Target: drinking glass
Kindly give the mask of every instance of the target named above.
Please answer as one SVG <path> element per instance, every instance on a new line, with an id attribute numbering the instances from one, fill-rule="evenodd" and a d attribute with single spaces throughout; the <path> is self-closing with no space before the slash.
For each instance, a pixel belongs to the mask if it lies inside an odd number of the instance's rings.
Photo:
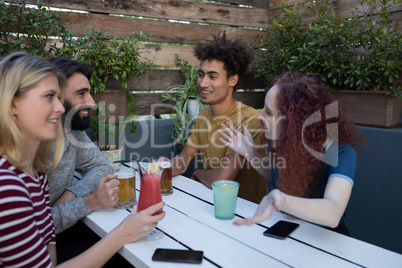
<path id="1" fill-rule="evenodd" d="M 222 220 L 230 220 L 234 218 L 236 206 L 238 190 L 239 188 L 239 183 L 235 181 L 227 180 L 219 180 L 212 183 L 214 202 L 215 218 Z"/>
<path id="2" fill-rule="evenodd" d="M 118 208 L 132 208 L 134 204 L 138 203 L 137 202 L 136 198 L 135 179 L 135 174 L 134 169 L 130 167 L 120 166 L 120 168 L 116 169 L 115 168 L 113 173 L 118 175 L 117 180 L 119 180 L 120 184 L 119 185 L 119 199 L 118 203 L 113 207 Z"/>
<path id="3" fill-rule="evenodd" d="M 162 195 L 169 195 L 173 193 L 172 182 L 172 163 L 170 160 L 166 159 L 162 160 L 158 160 L 157 164 L 162 171 L 161 180 L 161 191 Z"/>
<path id="4" fill-rule="evenodd" d="M 137 208 L 138 212 L 143 210 L 149 207 L 162 201 L 162 198 L 160 184 L 162 169 L 161 171 L 150 173 L 144 172 L 141 180 L 140 193 L 138 201 L 138 205 Z M 146 236 L 140 240 L 157 240 L 163 238 L 164 234 L 158 230 L 152 229 L 147 236 Z M 156 212 L 152 215 L 156 215 L 162 213 L 162 208 Z"/>

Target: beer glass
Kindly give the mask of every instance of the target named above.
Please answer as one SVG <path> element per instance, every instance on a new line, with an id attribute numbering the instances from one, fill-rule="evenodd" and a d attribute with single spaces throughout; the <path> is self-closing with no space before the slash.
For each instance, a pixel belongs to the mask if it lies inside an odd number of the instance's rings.
<path id="1" fill-rule="evenodd" d="M 162 171 L 161 180 L 161 194 L 164 195 L 169 195 L 173 193 L 172 182 L 172 163 L 170 160 L 166 159 L 167 160 L 158 160 L 157 164 Z"/>
<path id="2" fill-rule="evenodd" d="M 121 165 L 118 169 L 114 169 L 114 175 L 118 174 L 117 179 L 118 179 L 120 183 L 119 188 L 119 199 L 118 203 L 113 207 L 117 208 L 129 208 L 133 207 L 133 205 L 137 203 L 136 197 L 135 180 L 135 172 L 133 168 L 126 167 Z"/>

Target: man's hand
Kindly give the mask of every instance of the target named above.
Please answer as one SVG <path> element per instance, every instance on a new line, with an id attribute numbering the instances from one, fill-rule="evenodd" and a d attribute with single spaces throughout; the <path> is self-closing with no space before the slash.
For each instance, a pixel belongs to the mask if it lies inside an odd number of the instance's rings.
<path id="1" fill-rule="evenodd" d="M 99 181 L 94 190 L 91 194 L 83 197 L 91 211 L 94 211 L 98 209 L 104 209 L 109 208 L 113 206 L 118 202 L 119 196 L 119 187 L 120 182 L 116 179 L 117 175 L 108 174 Z"/>

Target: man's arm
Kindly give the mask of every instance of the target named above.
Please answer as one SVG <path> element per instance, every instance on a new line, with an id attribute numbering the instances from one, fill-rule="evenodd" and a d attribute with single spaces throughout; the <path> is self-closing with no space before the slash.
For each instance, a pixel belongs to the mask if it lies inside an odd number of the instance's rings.
<path id="1" fill-rule="evenodd" d="M 95 149 L 98 149 L 90 152 L 82 152 L 77 155 L 77 160 L 76 171 L 81 174 L 82 177 L 80 181 L 67 188 L 66 190 L 69 190 L 77 196 L 84 196 L 90 194 L 94 190 L 100 179 L 105 177 L 108 174 L 112 174 L 113 171 L 108 161 L 98 148 Z"/>
<path id="2" fill-rule="evenodd" d="M 182 174 L 188 167 L 191 162 L 195 157 L 198 151 L 198 150 L 194 148 L 187 145 L 185 145 L 181 153 L 177 156 L 172 159 L 172 176 L 176 176 Z"/>
<path id="3" fill-rule="evenodd" d="M 55 229 L 57 234 L 72 226 L 80 219 L 98 209 L 105 209 L 114 206 L 118 201 L 118 189 L 116 190 L 119 184 L 118 180 L 115 179 L 117 175 L 112 175 L 108 174 L 98 182 L 93 192 L 83 197 L 76 197 L 73 193 L 67 190 L 63 194 L 53 205 L 51 209 L 52 215 L 54 221 Z"/>
<path id="4" fill-rule="evenodd" d="M 238 173 L 242 167 L 243 159 L 240 155 L 234 154 L 230 154 L 223 157 L 220 163 L 220 167 L 218 168 L 208 170 L 202 169 L 197 170 L 192 174 L 192 178 L 201 182 L 208 187 L 212 189 L 212 183 L 217 180 L 234 180 Z"/>
<path id="5" fill-rule="evenodd" d="M 57 199 L 55 203 L 51 206 L 56 206 L 61 204 L 69 202 L 75 199 L 77 197 L 70 191 L 66 190 L 59 199 Z"/>
<path id="6" fill-rule="evenodd" d="M 99 181 L 112 171 L 111 167 L 107 159 L 97 147 L 92 147 L 88 148 L 70 145 L 69 150 L 63 157 L 51 179 L 60 180 L 68 179 L 64 177 L 66 173 L 65 169 L 73 169 L 81 173 L 82 177 L 81 181 L 68 187 L 64 192 L 59 199 L 54 202 L 51 210 L 54 223 L 57 234 L 77 223 L 76 222 L 91 213 L 91 209 L 83 197 L 92 193 Z M 73 131 L 73 136 L 72 138 L 81 143 L 86 144 L 92 143 L 87 135 L 82 131 Z M 69 156 L 71 155 L 73 160 L 70 161 Z"/>
<path id="7" fill-rule="evenodd" d="M 83 198 L 84 197 L 78 197 L 73 200 L 69 202 L 61 204 L 51 207 L 51 212 L 54 224 L 56 235 L 67 229 L 73 225 L 79 220 L 83 218 L 91 213 L 90 209 Z"/>

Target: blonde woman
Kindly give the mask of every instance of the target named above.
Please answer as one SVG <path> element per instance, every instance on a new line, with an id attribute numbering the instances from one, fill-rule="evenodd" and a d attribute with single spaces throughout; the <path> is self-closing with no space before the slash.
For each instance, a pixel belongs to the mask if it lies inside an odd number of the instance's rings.
<path id="1" fill-rule="evenodd" d="M 49 192 L 46 171 L 52 172 L 60 159 L 63 149 L 62 129 L 60 123 L 60 116 L 64 112 L 64 108 L 60 100 L 63 95 L 65 84 L 65 77 L 55 66 L 43 59 L 30 56 L 20 52 L 9 55 L 0 61 L 0 267 L 53 267 L 57 265 L 55 243 L 55 233 L 49 205 Z M 162 202 L 140 213 L 133 212 L 104 238 L 84 253 L 64 263 L 59 266 L 92 267 L 100 267 L 123 246 L 144 236 L 164 217 L 165 213 L 155 216 L 151 215 L 164 206 Z M 54 143 L 56 139 L 55 158 L 51 167 L 48 166 L 50 154 Z"/>

